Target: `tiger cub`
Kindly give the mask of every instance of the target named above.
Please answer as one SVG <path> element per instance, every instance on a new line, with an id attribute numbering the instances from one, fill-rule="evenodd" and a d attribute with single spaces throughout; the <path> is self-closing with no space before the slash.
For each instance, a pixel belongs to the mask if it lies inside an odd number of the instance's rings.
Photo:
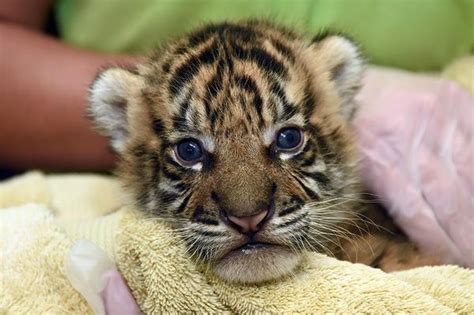
<path id="1" fill-rule="evenodd" d="M 139 207 L 150 216 L 162 218 L 171 224 L 186 245 L 191 256 L 210 267 L 219 276 L 227 281 L 249 283 L 272 280 L 292 273 L 300 263 L 305 251 L 327 253 L 341 259 L 365 263 L 388 271 L 435 263 L 431 258 L 422 256 L 391 223 L 384 213 L 364 200 L 358 174 L 354 136 L 349 123 L 356 108 L 353 98 L 360 85 L 364 64 L 357 45 L 342 35 L 327 33 L 308 39 L 290 30 L 260 20 L 210 25 L 198 30 L 155 52 L 135 69 L 112 67 L 100 72 L 91 86 L 89 113 L 99 130 L 110 138 L 112 147 L 120 154 L 118 174 L 133 195 Z"/>

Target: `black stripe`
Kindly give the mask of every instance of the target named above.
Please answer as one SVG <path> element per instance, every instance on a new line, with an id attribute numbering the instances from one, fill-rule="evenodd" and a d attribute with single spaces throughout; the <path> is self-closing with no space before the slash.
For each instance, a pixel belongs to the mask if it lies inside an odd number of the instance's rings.
<path id="1" fill-rule="evenodd" d="M 183 132 L 190 131 L 189 124 L 188 124 L 186 119 L 178 116 L 173 118 L 173 127 L 175 130 Z"/>
<path id="2" fill-rule="evenodd" d="M 284 223 L 277 226 L 278 230 L 280 228 L 287 227 L 296 223 L 301 220 L 305 218 L 308 214 L 307 212 L 303 212 L 303 213 Z"/>
<path id="3" fill-rule="evenodd" d="M 206 99 L 210 100 L 216 96 L 222 88 L 222 76 L 218 73 L 216 73 L 213 77 L 207 84 L 206 91 L 207 91 L 206 95 Z"/>
<path id="4" fill-rule="evenodd" d="M 183 101 L 179 106 L 180 107 L 179 116 L 185 119 L 186 115 L 190 105 L 190 93 L 187 94 L 189 95 L 186 95 Z"/>
<path id="5" fill-rule="evenodd" d="M 248 26 L 232 25 L 226 25 L 225 29 L 225 33 L 227 33 L 235 39 L 237 39 L 245 43 L 251 42 L 255 41 L 256 37 L 256 32 L 249 27 Z"/>
<path id="6" fill-rule="evenodd" d="M 189 99 L 190 95 L 187 95 L 184 100 L 180 105 L 180 109 L 178 114 L 173 117 L 173 125 L 174 129 L 183 132 L 190 131 L 191 127 L 189 123 L 186 118 L 188 110 L 189 110 L 190 106 Z"/>
<path id="7" fill-rule="evenodd" d="M 139 144 L 131 149 L 131 154 L 138 158 L 143 158 L 148 153 L 145 145 L 143 144 Z"/>
<path id="8" fill-rule="evenodd" d="M 210 123 L 211 130 L 214 130 L 215 126 L 217 121 L 218 115 L 217 111 L 212 108 L 210 102 L 208 98 L 203 99 L 206 115 L 207 118 Z"/>
<path id="9" fill-rule="evenodd" d="M 225 68 L 225 62 L 223 58 L 221 58 L 218 63 L 216 73 L 211 80 L 207 83 L 205 100 L 206 112 L 209 118 L 210 111 L 210 107 L 209 103 L 223 88 L 223 79 Z"/>
<path id="10" fill-rule="evenodd" d="M 257 94 L 255 94 L 253 100 L 254 105 L 257 113 L 258 114 L 260 123 L 263 123 L 263 119 L 262 112 L 263 102 L 261 96 Z"/>
<path id="11" fill-rule="evenodd" d="M 210 105 L 209 100 L 205 99 L 204 101 L 204 105 L 207 118 L 208 117 L 209 118 L 211 114 L 211 110 L 212 112 L 213 110 Z"/>
<path id="12" fill-rule="evenodd" d="M 182 182 L 178 182 L 180 183 L 173 184 L 173 187 L 179 191 L 179 192 L 183 193 L 187 192 L 190 188 L 190 185 L 186 183 Z"/>
<path id="13" fill-rule="evenodd" d="M 259 68 L 263 70 L 267 73 L 273 73 L 281 77 L 286 77 L 287 72 L 283 64 L 276 60 L 272 56 L 262 49 L 253 47 L 249 50 L 243 48 L 237 45 L 234 45 L 233 50 L 236 57 L 242 60 L 247 60 L 255 62 Z"/>
<path id="14" fill-rule="evenodd" d="M 220 37 L 225 38 L 224 34 L 227 34 L 233 38 L 231 39 L 237 39 L 243 42 L 247 42 L 254 41 L 256 37 L 256 32 L 247 26 L 236 25 L 227 23 L 222 23 L 215 25 L 210 25 L 192 34 L 188 39 L 188 46 L 192 48 L 204 43 L 211 37 L 217 33 Z"/>
<path id="15" fill-rule="evenodd" d="M 193 56 L 187 61 L 177 69 L 170 83 L 169 88 L 170 92 L 172 96 L 176 96 L 184 84 L 191 80 L 193 76 L 197 74 L 202 66 L 204 65 L 213 63 L 217 57 L 217 51 L 218 47 L 216 42 L 215 42 L 207 48 L 202 51 L 199 55 Z"/>
<path id="16" fill-rule="evenodd" d="M 258 48 L 252 48 L 249 53 L 249 58 L 257 63 L 260 67 L 264 69 L 268 72 L 272 72 L 277 74 L 281 76 L 286 76 L 286 70 L 283 65 L 283 64 L 278 61 L 262 49 Z"/>
<path id="17" fill-rule="evenodd" d="M 219 27 L 215 25 L 210 25 L 190 35 L 188 39 L 188 46 L 189 48 L 193 48 L 208 41 L 210 37 L 211 37 L 218 31 Z"/>
<path id="18" fill-rule="evenodd" d="M 309 177 L 313 179 L 317 182 L 323 184 L 328 184 L 330 181 L 328 177 L 324 174 L 320 172 L 313 172 L 313 173 L 302 171 L 301 173 L 305 176 Z"/>
<path id="19" fill-rule="evenodd" d="M 155 118 L 153 122 L 153 128 L 155 132 L 157 135 L 161 135 L 163 133 L 164 129 L 163 121 L 161 119 Z"/>
<path id="20" fill-rule="evenodd" d="M 153 171 L 152 176 L 152 180 L 154 183 L 158 183 L 160 180 L 160 163 L 158 154 L 152 152 L 148 154 L 148 158 L 151 160 L 152 164 L 152 169 Z"/>
<path id="21" fill-rule="evenodd" d="M 304 203 L 303 199 L 302 199 L 297 195 L 293 195 L 290 199 L 290 203 L 293 204 L 293 205 L 285 209 L 280 212 L 279 216 L 283 216 L 291 213 L 303 207 Z"/>
<path id="22" fill-rule="evenodd" d="M 170 154 L 171 153 L 165 152 L 164 154 L 164 158 L 165 162 L 172 165 L 176 167 L 177 168 L 173 170 L 176 175 L 183 177 L 189 176 L 195 173 L 195 171 L 189 168 L 184 167 L 175 161 Z"/>
<path id="23" fill-rule="evenodd" d="M 274 143 L 270 145 L 267 149 L 267 153 L 269 158 L 272 160 L 276 160 L 278 151 L 277 152 L 275 141 Z"/>
<path id="24" fill-rule="evenodd" d="M 272 42 L 273 45 L 278 52 L 282 55 L 287 58 L 293 63 L 295 62 L 295 57 L 293 53 L 290 48 L 285 45 L 281 42 L 277 40 L 273 39 Z"/>
<path id="25" fill-rule="evenodd" d="M 218 221 L 214 220 L 215 219 L 205 218 L 199 218 L 199 219 L 195 221 L 202 223 L 206 225 L 217 225 L 219 224 Z"/>
<path id="26" fill-rule="evenodd" d="M 192 192 L 185 197 L 179 206 L 176 211 L 177 214 L 179 214 L 183 212 L 187 206 L 192 195 Z"/>
<path id="27" fill-rule="evenodd" d="M 238 76 L 237 78 L 236 76 L 236 81 L 237 85 L 246 91 L 253 94 L 253 102 L 257 113 L 259 117 L 259 120 L 260 124 L 263 124 L 263 118 L 262 114 L 263 102 L 262 98 L 261 98 L 259 90 L 254 80 L 251 78 L 247 76 Z"/>
<path id="28" fill-rule="evenodd" d="M 201 206 L 197 206 L 199 207 L 196 207 L 194 211 L 192 216 L 194 220 L 196 220 L 200 218 L 204 212 L 204 208 Z"/>
<path id="29" fill-rule="evenodd" d="M 235 44 L 232 48 L 233 48 L 234 55 L 238 57 L 240 59 L 247 59 L 247 55 L 248 53 L 240 46 Z"/>
<path id="30" fill-rule="evenodd" d="M 225 60 L 225 64 L 227 65 L 229 73 L 233 73 L 234 69 L 234 62 L 232 56 L 231 58 L 232 53 L 231 52 L 231 48 L 227 45 L 225 43 L 226 41 L 223 35 L 224 34 L 220 34 L 220 42 L 224 44 L 224 51 L 223 49 L 224 56 L 223 60 Z"/>
<path id="31" fill-rule="evenodd" d="M 217 193 L 214 191 L 212 191 L 211 194 L 211 199 L 217 204 L 219 204 L 220 200 L 221 200 Z"/>
<path id="32" fill-rule="evenodd" d="M 235 78 L 235 81 L 238 86 L 246 91 L 250 93 L 257 94 L 259 94 L 259 90 L 256 83 L 253 79 L 246 75 L 240 76 L 241 75 L 237 75 Z"/>
<path id="33" fill-rule="evenodd" d="M 166 74 L 168 74 L 170 70 L 171 66 L 169 61 L 167 62 L 162 65 L 162 71 Z"/>
<path id="34" fill-rule="evenodd" d="M 212 153 L 208 152 L 202 162 L 203 170 L 204 171 L 209 171 L 214 165 L 215 161 L 215 157 Z"/>
<path id="35" fill-rule="evenodd" d="M 307 91 L 304 98 L 303 103 L 304 113 L 306 118 L 309 120 L 309 119 L 312 114 L 316 104 L 315 100 L 312 94 L 312 93 Z"/>
<path id="36" fill-rule="evenodd" d="M 283 113 L 282 114 L 280 118 L 280 120 L 288 120 L 297 114 L 298 114 L 298 112 L 297 108 L 293 106 L 288 103 L 283 103 L 284 107 Z"/>
<path id="37" fill-rule="evenodd" d="M 263 101 L 260 95 L 260 93 L 256 83 L 253 79 L 248 76 L 236 76 L 235 80 L 237 85 L 238 86 L 243 89 L 249 93 L 253 94 L 253 101 L 257 114 L 258 114 L 260 126 L 264 125 L 263 124 L 262 107 L 263 109 Z"/>
<path id="38" fill-rule="evenodd" d="M 299 204 L 295 205 L 294 205 L 280 211 L 279 216 L 281 217 L 292 213 L 302 208 L 303 205 Z"/>
<path id="39" fill-rule="evenodd" d="M 179 46 L 181 47 L 177 47 L 173 52 L 173 54 L 177 55 L 181 55 L 186 53 L 186 51 L 187 53 L 190 47 L 186 46 Z"/>
<path id="40" fill-rule="evenodd" d="M 271 193 L 272 199 L 273 197 L 276 192 L 278 187 L 276 183 L 274 181 L 272 184 L 271 191 Z"/>
<path id="41" fill-rule="evenodd" d="M 208 225 L 218 225 L 218 222 L 215 220 L 208 218 L 204 218 L 203 216 L 204 212 L 204 208 L 201 206 L 197 206 L 193 214 L 193 219 L 198 222 Z"/>
<path id="42" fill-rule="evenodd" d="M 277 97 L 279 99 L 283 102 L 287 102 L 286 94 L 285 93 L 279 82 L 275 81 L 271 83 L 271 92 L 273 92 Z"/>
<path id="43" fill-rule="evenodd" d="M 250 112 L 247 112 L 246 114 L 246 118 L 249 123 L 250 123 L 251 125 L 253 120 L 251 115 Z"/>
<path id="44" fill-rule="evenodd" d="M 305 159 L 301 165 L 301 167 L 307 167 L 313 165 L 315 161 L 316 157 L 316 153 L 313 151 L 309 157 Z"/>
<path id="45" fill-rule="evenodd" d="M 280 83 L 275 81 L 271 85 L 271 92 L 275 94 L 280 101 L 281 101 L 283 109 L 283 113 L 278 113 L 280 114 L 278 118 L 276 119 L 281 120 L 287 120 L 289 119 L 298 113 L 296 106 L 290 103 Z"/>
<path id="46" fill-rule="evenodd" d="M 299 204 L 303 204 L 304 203 L 303 199 L 302 199 L 297 195 L 292 195 L 290 199 L 290 203 L 291 202 Z"/>
<path id="47" fill-rule="evenodd" d="M 319 200 L 320 198 L 318 194 L 306 186 L 301 180 L 296 177 L 293 176 L 293 177 L 300 185 L 304 191 L 311 199 L 315 200 Z"/>
<path id="48" fill-rule="evenodd" d="M 316 139 L 319 151 L 321 152 L 323 156 L 322 157 L 326 160 L 332 160 L 336 158 L 337 156 L 335 152 L 334 153 L 326 140 L 325 136 L 321 132 L 320 128 L 314 125 L 310 125 L 310 126 L 309 130 L 312 132 Z"/>
<path id="49" fill-rule="evenodd" d="M 159 193 L 159 197 L 160 201 L 163 205 L 167 205 L 175 201 L 179 196 L 179 195 L 173 192 L 169 191 L 160 190 Z"/>
<path id="50" fill-rule="evenodd" d="M 164 176 L 171 181 L 181 181 L 182 179 L 182 177 L 177 174 L 174 173 L 169 171 L 166 167 L 163 167 L 162 170 Z"/>

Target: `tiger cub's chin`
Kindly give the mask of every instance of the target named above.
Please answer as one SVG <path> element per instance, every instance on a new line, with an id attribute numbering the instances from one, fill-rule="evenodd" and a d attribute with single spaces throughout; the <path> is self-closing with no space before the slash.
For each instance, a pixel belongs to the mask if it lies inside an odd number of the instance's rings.
<path id="1" fill-rule="evenodd" d="M 302 260 L 302 254 L 291 250 L 287 247 L 276 245 L 260 245 L 256 246 L 246 246 L 234 250 L 230 252 L 220 260 L 212 264 L 213 271 L 222 279 L 229 282 L 250 284 L 255 283 L 259 283 L 278 279 L 291 274 L 298 267 Z"/>

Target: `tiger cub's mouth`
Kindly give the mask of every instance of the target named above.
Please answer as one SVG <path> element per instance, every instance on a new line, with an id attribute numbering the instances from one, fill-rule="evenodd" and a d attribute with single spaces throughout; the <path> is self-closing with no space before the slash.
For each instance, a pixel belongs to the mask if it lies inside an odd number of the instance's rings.
<path id="1" fill-rule="evenodd" d="M 247 241 L 247 242 L 231 250 L 219 260 L 214 263 L 214 271 L 222 278 L 230 282 L 249 283 L 258 283 L 272 280 L 280 278 L 289 274 L 298 266 L 301 261 L 301 254 L 294 251 L 287 246 L 271 243 L 255 241 Z"/>
<path id="2" fill-rule="evenodd" d="M 240 251 L 244 254 L 250 254 L 255 251 L 261 250 L 276 245 L 267 243 L 259 242 L 254 242 L 250 241 L 239 247 L 231 251 Z"/>

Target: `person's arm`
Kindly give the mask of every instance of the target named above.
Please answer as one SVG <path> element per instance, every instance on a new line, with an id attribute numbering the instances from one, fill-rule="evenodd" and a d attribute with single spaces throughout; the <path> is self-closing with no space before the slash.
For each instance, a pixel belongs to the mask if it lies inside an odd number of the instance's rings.
<path id="1" fill-rule="evenodd" d="M 107 141 L 92 130 L 91 125 L 85 116 L 87 90 L 97 71 L 100 67 L 108 64 L 121 63 L 133 64 L 138 58 L 128 56 L 100 54 L 70 47 L 41 33 L 41 29 L 51 0 L 9 0 L 0 2 L 0 166 L 15 169 L 37 168 L 79 170 L 101 170 L 110 168 L 113 164 L 113 156 L 107 145 Z"/>

